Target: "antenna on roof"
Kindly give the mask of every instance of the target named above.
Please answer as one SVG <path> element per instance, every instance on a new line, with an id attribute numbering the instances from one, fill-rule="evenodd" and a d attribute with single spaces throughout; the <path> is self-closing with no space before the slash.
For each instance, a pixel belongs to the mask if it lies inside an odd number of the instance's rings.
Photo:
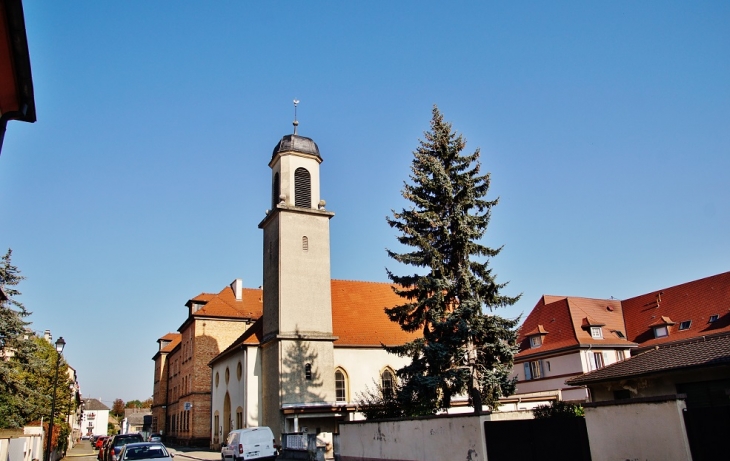
<path id="1" fill-rule="evenodd" d="M 297 105 L 298 105 L 300 101 L 296 99 L 293 100 L 294 108 L 294 119 L 293 123 L 294 129 L 294 135 L 297 135 L 297 129 L 298 125 L 297 116 Z"/>

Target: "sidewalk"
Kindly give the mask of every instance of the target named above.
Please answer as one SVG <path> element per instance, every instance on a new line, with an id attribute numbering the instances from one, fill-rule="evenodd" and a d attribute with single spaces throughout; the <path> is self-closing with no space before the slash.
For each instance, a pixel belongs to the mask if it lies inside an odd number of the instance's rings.
<path id="1" fill-rule="evenodd" d="M 221 456 L 220 452 L 208 450 L 201 448 L 176 447 L 167 446 L 168 450 L 169 451 L 182 461 L 188 459 L 205 461 L 214 460 L 221 460 Z"/>
<path id="2" fill-rule="evenodd" d="M 69 449 L 66 453 L 66 457 L 63 459 L 70 458 L 89 457 L 93 457 L 93 459 L 96 459 L 97 453 L 92 447 L 90 441 L 84 440 L 76 443 L 73 448 Z"/>

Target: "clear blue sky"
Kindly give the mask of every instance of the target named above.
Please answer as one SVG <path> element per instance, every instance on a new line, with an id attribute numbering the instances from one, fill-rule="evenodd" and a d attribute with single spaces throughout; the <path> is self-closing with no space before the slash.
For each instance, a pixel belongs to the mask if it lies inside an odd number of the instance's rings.
<path id="1" fill-rule="evenodd" d="M 20 287 L 35 330 L 50 329 L 67 340 L 65 356 L 78 371 L 83 394 L 110 403 L 115 398 L 143 400 L 151 395 L 156 338 L 178 328 L 186 317 L 185 301 L 202 292 L 216 292 L 239 276 L 247 287 L 261 286 L 262 232 L 256 227 L 270 204 L 270 154 L 280 137 L 291 132 L 292 99 L 299 99 L 300 134 L 314 138 L 322 152 L 322 194 L 332 212 L 332 277 L 342 279 L 386 281 L 385 267 L 395 267 L 384 250 L 397 244 L 384 216 L 405 205 L 399 194 L 419 138 L 428 127 L 432 105 L 436 103 L 473 149 L 481 147 L 483 167 L 492 173 L 492 196 L 501 196 L 484 243 L 505 248 L 492 263 L 499 281 L 510 281 L 505 294 L 524 293 L 521 302 L 501 314 L 512 317 L 529 311 L 543 294 L 623 298 L 730 270 L 730 2 L 406 2 L 165 2 L 25 1 L 38 119 L 34 125 L 10 121 L 0 161 L 0 249 L 13 248 L 15 262 L 27 277 Z"/>

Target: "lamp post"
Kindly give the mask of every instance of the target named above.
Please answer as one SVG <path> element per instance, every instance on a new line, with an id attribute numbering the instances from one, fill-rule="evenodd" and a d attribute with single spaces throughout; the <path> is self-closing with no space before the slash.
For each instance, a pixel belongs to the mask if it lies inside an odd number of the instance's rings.
<path id="1" fill-rule="evenodd" d="M 55 369 L 55 376 L 53 384 L 53 393 L 51 411 L 49 423 L 49 430 L 47 435 L 47 439 L 45 461 L 50 461 L 51 451 L 51 444 L 53 432 L 54 418 L 55 414 L 56 394 L 61 354 L 66 343 L 62 337 L 59 337 L 55 344 L 55 348 L 57 352 L 57 359 Z"/>

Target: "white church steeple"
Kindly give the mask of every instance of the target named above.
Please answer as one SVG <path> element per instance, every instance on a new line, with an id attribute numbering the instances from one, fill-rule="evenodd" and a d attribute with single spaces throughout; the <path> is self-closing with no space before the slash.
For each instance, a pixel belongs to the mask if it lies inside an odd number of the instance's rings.
<path id="1" fill-rule="evenodd" d="M 333 351 L 331 288 L 329 221 L 335 214 L 324 209 L 324 202 L 320 196 L 320 165 L 323 161 L 317 145 L 312 139 L 296 134 L 297 123 L 295 119 L 295 133 L 283 137 L 275 147 L 269 165 L 272 171 L 271 194 L 271 209 L 258 226 L 264 231 L 263 266 L 263 314 L 262 369 L 264 401 L 279 401 L 280 405 L 276 408 L 269 406 L 264 410 L 264 425 L 278 426 L 285 422 L 281 407 L 328 405 L 335 401 Z"/>

